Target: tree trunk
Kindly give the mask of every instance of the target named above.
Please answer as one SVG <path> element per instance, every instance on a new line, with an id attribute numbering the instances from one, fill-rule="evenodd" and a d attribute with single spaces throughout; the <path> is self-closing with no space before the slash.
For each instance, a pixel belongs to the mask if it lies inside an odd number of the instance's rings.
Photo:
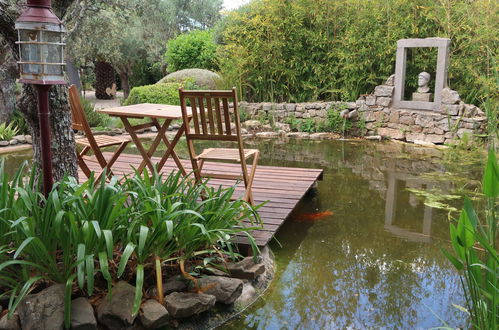
<path id="1" fill-rule="evenodd" d="M 9 119 L 15 108 L 16 98 L 16 79 L 18 75 L 18 68 L 11 48 L 6 44 L 2 43 L 2 36 L 0 36 L 0 123 L 7 122 Z"/>
<path id="2" fill-rule="evenodd" d="M 113 83 L 116 83 L 115 76 L 115 71 L 113 67 L 109 63 L 101 61 L 96 61 L 94 69 L 96 82 L 95 80 L 95 94 L 97 99 L 112 99 L 113 95 L 106 92 L 106 88 L 112 88 Z"/>
<path id="3" fill-rule="evenodd" d="M 124 99 L 128 98 L 130 92 L 129 79 L 129 74 L 126 72 L 119 72 L 122 87 L 124 95 Z"/>
<path id="4" fill-rule="evenodd" d="M 49 93 L 49 106 L 50 114 L 52 161 L 54 181 L 60 181 L 65 175 L 69 175 L 78 178 L 78 169 L 76 157 L 76 148 L 74 140 L 74 134 L 71 123 L 71 113 L 69 108 L 67 92 L 67 86 L 52 86 Z M 30 84 L 23 84 L 23 94 L 18 104 L 28 124 L 33 141 L 34 161 L 38 166 L 37 176 L 41 174 L 40 128 L 38 118 L 38 109 L 37 92 Z"/>

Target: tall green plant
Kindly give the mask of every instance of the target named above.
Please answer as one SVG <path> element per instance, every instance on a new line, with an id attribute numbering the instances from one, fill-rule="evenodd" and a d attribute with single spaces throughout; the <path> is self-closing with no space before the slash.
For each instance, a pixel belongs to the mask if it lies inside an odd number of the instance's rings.
<path id="1" fill-rule="evenodd" d="M 485 220 L 481 220 L 474 209 L 470 200 L 465 198 L 464 207 L 456 224 L 450 223 L 450 233 L 454 255 L 443 249 L 442 251 L 462 275 L 462 283 L 468 311 L 473 327 L 479 329 L 497 329 L 499 322 L 499 256 L 497 250 L 497 227 L 499 219 L 499 167 L 495 153 L 491 148 L 488 155 L 488 159 L 483 179 L 483 192 L 486 199 Z"/>

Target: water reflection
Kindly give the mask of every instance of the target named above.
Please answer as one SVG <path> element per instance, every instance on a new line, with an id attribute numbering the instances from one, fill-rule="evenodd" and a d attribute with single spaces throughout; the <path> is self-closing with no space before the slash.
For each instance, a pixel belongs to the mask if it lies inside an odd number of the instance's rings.
<path id="1" fill-rule="evenodd" d="M 434 210 L 430 207 L 425 205 L 416 198 L 415 194 L 409 192 L 408 200 L 405 204 L 407 209 L 402 212 L 397 213 L 397 205 L 402 204 L 397 202 L 398 198 L 407 197 L 407 192 L 406 188 L 426 189 L 431 190 L 433 184 L 427 180 L 421 179 L 420 177 L 409 175 L 405 173 L 388 172 L 387 177 L 388 187 L 386 195 L 385 214 L 385 229 L 394 235 L 414 242 L 430 242 L 431 238 L 432 216 Z M 405 228 L 399 221 L 412 224 L 414 226 L 420 222 L 422 215 L 422 226 L 416 231 Z"/>

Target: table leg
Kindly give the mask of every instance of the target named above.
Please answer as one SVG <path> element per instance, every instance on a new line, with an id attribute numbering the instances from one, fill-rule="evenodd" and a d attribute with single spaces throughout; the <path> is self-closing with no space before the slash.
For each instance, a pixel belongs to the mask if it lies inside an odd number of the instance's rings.
<path id="1" fill-rule="evenodd" d="M 181 126 L 176 134 L 174 138 L 170 143 L 165 135 L 163 136 L 165 144 L 167 145 L 167 149 L 165 153 L 158 164 L 158 171 L 160 171 L 162 167 L 163 167 L 170 155 L 171 155 L 175 162 L 177 166 L 184 176 L 186 175 L 186 171 L 177 155 L 174 150 L 175 145 L 177 144 L 183 134 L 185 130 L 185 123 L 181 125 Z"/>
<path id="2" fill-rule="evenodd" d="M 152 118 L 152 124 L 158 129 L 158 133 L 153 142 L 147 153 L 150 160 L 156 150 L 160 142 L 163 138 L 164 137 L 169 126 L 172 121 L 171 119 L 166 120 L 162 127 L 157 120 L 158 119 Z M 146 164 L 145 160 L 143 160 L 139 166 L 138 169 L 139 173 L 141 173 Z"/>
<path id="3" fill-rule="evenodd" d="M 144 148 L 134 129 L 128 120 L 126 116 L 120 116 L 121 119 L 125 127 L 125 128 L 129 134 L 143 158 L 143 162 L 147 165 L 151 172 L 153 171 L 153 166 L 150 157 Z M 141 169 L 138 173 L 140 174 L 142 171 Z"/>

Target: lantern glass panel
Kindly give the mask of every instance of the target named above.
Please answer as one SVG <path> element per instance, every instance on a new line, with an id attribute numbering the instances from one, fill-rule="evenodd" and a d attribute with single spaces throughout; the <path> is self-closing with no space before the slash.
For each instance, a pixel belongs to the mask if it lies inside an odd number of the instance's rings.
<path id="1" fill-rule="evenodd" d="M 61 41 L 61 34 L 60 32 L 44 31 L 43 36 L 43 38 L 45 42 L 56 43 L 60 43 Z"/>
<path id="2" fill-rule="evenodd" d="M 25 41 L 34 42 L 38 42 L 40 38 L 40 31 L 34 30 L 27 30 L 23 29 L 25 30 L 20 30 L 20 41 L 27 42 Z"/>

